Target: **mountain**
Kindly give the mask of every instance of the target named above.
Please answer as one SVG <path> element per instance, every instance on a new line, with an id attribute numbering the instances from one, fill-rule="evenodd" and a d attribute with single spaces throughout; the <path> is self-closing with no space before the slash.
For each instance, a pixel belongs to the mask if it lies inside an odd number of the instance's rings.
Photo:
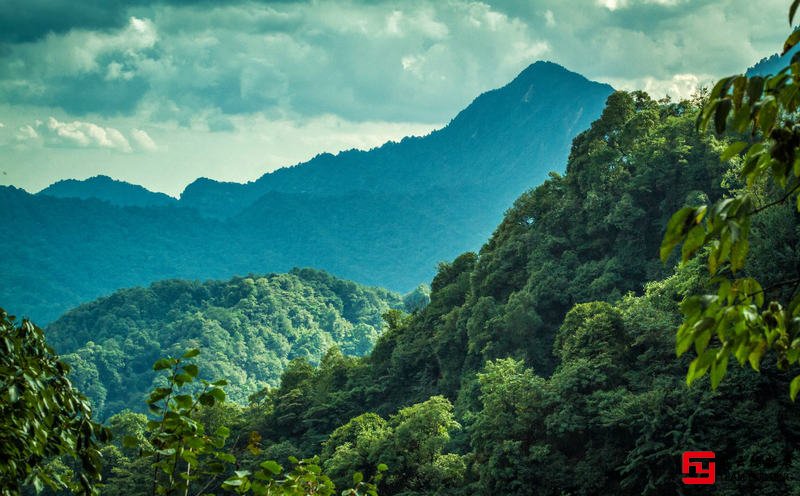
<path id="1" fill-rule="evenodd" d="M 163 193 L 153 192 L 148 190 L 142 186 L 116 180 L 104 175 L 99 175 L 81 181 L 72 179 L 62 180 L 55 183 L 42 190 L 37 194 L 62 198 L 95 199 L 106 201 L 117 206 L 133 206 L 144 207 L 173 205 L 177 200 Z"/>
<path id="2" fill-rule="evenodd" d="M 550 170 L 562 171 L 572 138 L 599 116 L 606 98 L 613 90 L 610 86 L 593 82 L 554 63 L 540 61 L 531 65 L 506 86 L 482 94 L 446 126 L 424 137 L 411 137 L 368 151 L 350 150 L 337 155 L 323 154 L 305 163 L 277 170 L 247 184 L 221 183 L 202 178 L 187 186 L 180 198 L 182 205 L 195 208 L 206 215 L 229 217 L 243 210 L 268 192 L 333 196 L 351 192 L 407 195 L 437 189 L 452 190 L 481 188 L 493 191 L 485 204 L 471 206 L 476 210 L 487 208 L 499 215 L 504 207 L 522 192 L 545 179 Z"/>
<path id="3" fill-rule="evenodd" d="M 7 229 L 20 241 L 0 246 L 0 276 L 11 283 L 0 288 L 0 302 L 43 324 L 51 321 L 68 308 L 115 290 L 169 278 L 223 278 L 255 272 L 285 271 L 297 266 L 313 266 L 367 284 L 404 292 L 431 278 L 438 263 L 479 246 L 501 218 L 504 210 L 519 194 L 544 180 L 550 171 L 563 171 L 572 138 L 598 117 L 612 88 L 586 79 L 553 63 L 538 62 L 525 69 L 511 84 L 481 95 L 444 128 L 424 137 L 407 138 L 369 151 L 346 151 L 337 155 L 323 154 L 306 163 L 278 170 L 248 184 L 218 183 L 204 178 L 187 187 L 179 201 L 160 206 L 131 206 L 119 199 L 110 202 L 29 194 L 11 187 L 0 188 L 0 206 L 7 215 Z"/>
<path id="4" fill-rule="evenodd" d="M 228 394 L 233 400 L 245 403 L 248 396 L 269 385 L 275 386 L 288 361 L 301 356 L 315 364 L 331 346 L 338 346 L 345 354 L 359 356 L 370 350 L 382 329 L 381 315 L 392 308 L 405 309 L 402 298 L 391 292 L 339 279 L 320 271 L 304 269 L 285 274 L 253 275 L 221 281 L 166 280 L 144 287 L 125 289 L 71 310 L 46 328 L 47 341 L 73 366 L 71 379 L 91 400 L 95 410 L 102 419 L 126 408 L 143 411 L 143 398 L 152 387 L 156 376 L 149 365 L 158 357 L 168 355 L 179 356 L 188 349 L 198 347 L 205 349 L 200 364 L 210 373 L 229 380 Z"/>
<path id="5" fill-rule="evenodd" d="M 794 55 L 800 52 L 800 46 L 796 46 L 783 55 L 776 53 L 768 57 L 763 58 L 752 66 L 747 69 L 746 75 L 750 77 L 758 75 L 759 76 L 765 76 L 775 74 L 782 69 L 789 65 Z"/>
<path id="6" fill-rule="evenodd" d="M 258 456 L 237 458 L 236 470 L 255 470 L 263 460 L 318 456 L 321 472 L 331 477 L 337 488 L 349 487 L 357 471 L 368 481 L 381 463 L 387 465 L 377 491 L 383 495 L 528 495 L 599 494 L 632 495 L 697 494 L 682 481 L 680 461 L 684 451 L 712 450 L 717 458 L 715 494 L 798 494 L 797 466 L 800 419 L 787 392 L 794 373 L 782 370 L 775 359 L 764 360 L 759 374 L 732 360 L 719 387 L 712 390 L 708 375 L 687 386 L 686 373 L 695 350 L 676 358 L 675 337 L 684 297 L 704 291 L 709 276 L 703 255 L 681 265 L 660 262 L 659 248 L 667 221 L 679 207 L 720 200 L 740 185 L 731 179 L 739 161 L 720 161 L 725 146 L 717 137 L 695 131 L 698 109 L 693 102 L 659 103 L 641 92 L 614 92 L 602 116 L 574 140 L 566 171 L 518 197 L 482 248 L 441 264 L 431 284 L 430 304 L 410 315 L 388 314 L 385 329 L 368 355 L 355 359 L 330 350 L 316 366 L 301 358 L 287 364 L 278 386 L 254 397 L 246 408 L 231 406 L 196 415 L 209 432 L 221 424 L 231 427 L 230 439 L 257 441 Z M 776 205 L 752 219 L 747 274 L 767 283 L 794 281 L 800 267 L 798 218 L 794 203 Z M 148 494 L 153 484 L 134 475 L 150 461 L 131 452 L 113 459 L 106 489 L 113 493 Z M 121 432 L 143 433 L 148 418 L 124 413 L 108 421 Z M 766 185 L 759 192 L 765 202 L 781 198 Z M 229 449 L 242 454 L 244 442 L 237 441 Z M 215 484 L 213 479 L 199 482 L 200 488 Z"/>

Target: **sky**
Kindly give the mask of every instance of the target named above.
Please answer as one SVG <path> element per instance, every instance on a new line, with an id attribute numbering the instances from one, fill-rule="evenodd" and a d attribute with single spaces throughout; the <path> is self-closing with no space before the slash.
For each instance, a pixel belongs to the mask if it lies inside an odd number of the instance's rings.
<path id="1" fill-rule="evenodd" d="M 60 179 L 107 175 L 176 196 L 198 176 L 243 183 L 282 166 L 292 165 L 322 153 L 357 148 L 366 149 L 409 135 L 423 135 L 446 124 L 480 93 L 506 84 L 533 61 L 548 60 L 619 89 L 643 89 L 656 96 L 688 96 L 698 86 L 737 72 L 778 51 L 789 31 L 786 0 L 517 0 L 476 2 L 464 0 L 344 1 L 81 0 L 4 0 L 0 5 L 0 183 L 35 192 Z"/>

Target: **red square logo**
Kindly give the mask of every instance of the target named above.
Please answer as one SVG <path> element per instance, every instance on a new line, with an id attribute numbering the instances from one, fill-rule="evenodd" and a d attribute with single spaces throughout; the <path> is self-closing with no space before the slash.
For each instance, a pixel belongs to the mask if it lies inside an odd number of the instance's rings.
<path id="1" fill-rule="evenodd" d="M 681 481 L 687 485 L 709 485 L 715 483 L 715 453 L 712 451 L 685 451 L 682 456 L 682 473 L 684 476 Z"/>

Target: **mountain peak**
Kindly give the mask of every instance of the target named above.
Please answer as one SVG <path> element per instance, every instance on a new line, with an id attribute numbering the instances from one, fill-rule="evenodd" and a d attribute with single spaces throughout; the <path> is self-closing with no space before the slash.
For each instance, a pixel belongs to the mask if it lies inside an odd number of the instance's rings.
<path id="1" fill-rule="evenodd" d="M 58 181 L 37 193 L 41 195 L 64 198 L 96 199 L 120 206 L 131 206 L 144 207 L 169 205 L 175 203 L 175 199 L 163 193 L 153 192 L 141 186 L 114 179 L 106 175 L 97 175 L 84 180 L 70 179 Z"/>

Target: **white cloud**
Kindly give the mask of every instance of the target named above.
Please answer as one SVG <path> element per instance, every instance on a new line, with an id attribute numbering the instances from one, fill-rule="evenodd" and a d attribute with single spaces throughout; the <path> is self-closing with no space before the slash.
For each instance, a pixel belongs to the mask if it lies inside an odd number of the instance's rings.
<path id="1" fill-rule="evenodd" d="M 39 138 L 39 135 L 32 125 L 26 124 L 18 128 L 18 132 L 16 136 L 17 140 L 22 141 L 31 140 Z"/>
<path id="2" fill-rule="evenodd" d="M 156 144 L 146 131 L 135 128 L 131 130 L 131 136 L 138 148 L 147 151 L 154 151 L 158 148 Z"/>
<path id="3" fill-rule="evenodd" d="M 708 87 L 713 86 L 717 78 L 708 74 L 677 74 L 671 77 L 663 79 L 652 77 L 647 77 L 628 79 L 614 79 L 608 82 L 616 88 L 624 90 L 643 90 L 650 94 L 653 98 L 660 98 L 666 96 L 676 99 L 688 98 L 694 94 L 698 88 L 703 86 Z"/>
<path id="4" fill-rule="evenodd" d="M 83 147 L 106 148 L 128 153 L 132 151 L 130 144 L 120 131 L 112 127 L 103 127 L 90 122 L 82 121 L 62 122 L 51 116 L 48 120 L 45 128 L 47 132 L 45 137 L 49 144 Z"/>

